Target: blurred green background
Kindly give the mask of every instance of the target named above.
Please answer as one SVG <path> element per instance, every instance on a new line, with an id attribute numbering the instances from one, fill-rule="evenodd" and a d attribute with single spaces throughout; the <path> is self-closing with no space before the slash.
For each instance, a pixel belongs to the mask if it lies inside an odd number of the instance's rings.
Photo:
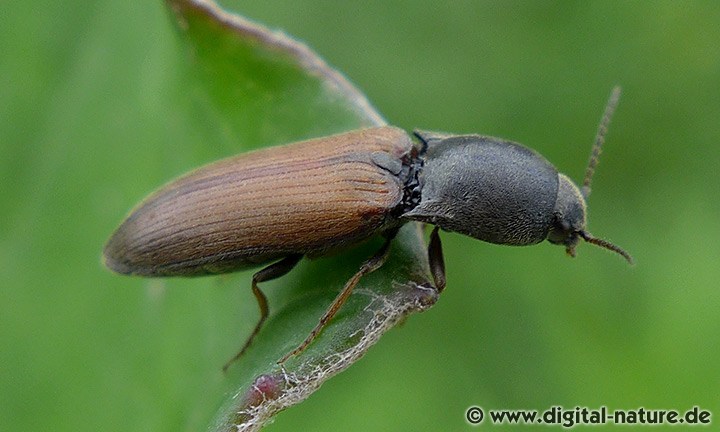
<path id="1" fill-rule="evenodd" d="M 630 269 L 617 255 L 583 244 L 574 260 L 549 243 L 530 248 L 500 247 L 445 233 L 448 288 L 435 307 L 387 334 L 360 363 L 333 379 L 307 401 L 279 415 L 267 430 L 471 430 L 464 417 L 466 407 L 546 409 L 553 405 L 622 408 L 646 407 L 685 410 L 695 405 L 720 415 L 720 265 L 720 206 L 717 177 L 720 158 L 720 7 L 716 2 L 412 2 L 254 1 L 223 3 L 244 15 L 301 39 L 359 86 L 390 123 L 401 127 L 480 133 L 508 138 L 535 148 L 569 176 L 580 180 L 604 104 L 612 86 L 621 83 L 624 93 L 610 131 L 590 201 L 590 232 L 618 243 L 633 254 L 638 264 Z M 249 271 L 232 277 L 173 281 L 169 291 L 158 281 L 122 278 L 103 269 L 98 259 L 103 243 L 128 209 L 153 188 L 185 170 L 223 154 L 233 154 L 233 146 L 189 97 L 178 74 L 179 42 L 162 2 L 4 2 L 0 7 L 0 177 L 0 430 L 144 430 L 151 431 L 203 430 L 229 389 L 219 367 L 238 344 L 239 310 L 256 315 L 248 290 L 237 289 L 249 279 Z"/>

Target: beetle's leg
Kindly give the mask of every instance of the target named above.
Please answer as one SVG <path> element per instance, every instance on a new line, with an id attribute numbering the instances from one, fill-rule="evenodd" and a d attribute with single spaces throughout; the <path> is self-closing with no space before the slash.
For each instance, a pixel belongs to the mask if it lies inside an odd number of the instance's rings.
<path id="1" fill-rule="evenodd" d="M 260 318 L 252 332 L 239 352 L 223 366 L 223 371 L 227 371 L 228 367 L 235 361 L 241 357 L 250 346 L 254 338 L 259 332 L 269 314 L 269 310 L 267 298 L 257 285 L 258 283 L 275 279 L 284 275 L 294 268 L 303 256 L 298 254 L 289 256 L 264 268 L 253 275 L 251 287 L 253 293 L 257 300 L 261 315 Z"/>
<path id="2" fill-rule="evenodd" d="M 334 300 L 313 330 L 301 344 L 291 352 L 284 355 L 278 362 L 280 365 L 291 357 L 303 352 L 329 323 L 349 297 L 355 287 L 363 276 L 372 272 L 380 268 L 386 261 L 389 255 L 390 245 L 398 230 L 394 230 L 385 234 L 386 240 L 382 247 L 370 258 L 362 264 L 358 272 L 349 279 L 340 293 Z"/>
<path id="3" fill-rule="evenodd" d="M 431 234 L 428 250 L 428 256 L 430 269 L 438 292 L 442 292 L 446 286 L 445 267 L 441 242 L 439 235 L 439 227 L 435 226 Z"/>

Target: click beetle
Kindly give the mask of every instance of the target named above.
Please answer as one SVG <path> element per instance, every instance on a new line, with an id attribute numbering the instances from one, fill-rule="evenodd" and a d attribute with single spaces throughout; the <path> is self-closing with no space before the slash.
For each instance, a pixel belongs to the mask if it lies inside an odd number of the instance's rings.
<path id="1" fill-rule="evenodd" d="M 340 309 L 362 276 L 380 268 L 387 259 L 391 242 L 402 223 L 417 221 L 434 225 L 427 250 L 430 269 L 438 290 L 445 288 L 445 274 L 439 230 L 458 232 L 491 243 L 507 245 L 533 245 L 545 240 L 563 246 L 572 257 L 580 239 L 617 253 L 632 264 L 632 257 L 619 247 L 591 235 L 586 229 L 586 200 L 610 119 L 618 102 L 621 90 L 614 88 L 596 136 L 583 184 L 580 188 L 535 151 L 511 141 L 480 135 L 456 135 L 415 130 L 414 139 L 402 129 L 389 126 L 364 129 L 246 153 L 210 164 L 181 177 L 159 189 L 136 207 L 110 238 L 104 249 L 105 266 L 119 273 L 152 277 L 169 276 L 191 276 L 224 273 L 267 264 L 252 277 L 251 288 L 261 310 L 259 321 L 235 359 L 245 352 L 269 315 L 268 301 L 257 284 L 286 275 L 304 256 L 312 258 L 355 244 L 380 233 L 386 238 L 382 246 L 346 284 L 307 338 L 279 362 L 303 351 Z"/>

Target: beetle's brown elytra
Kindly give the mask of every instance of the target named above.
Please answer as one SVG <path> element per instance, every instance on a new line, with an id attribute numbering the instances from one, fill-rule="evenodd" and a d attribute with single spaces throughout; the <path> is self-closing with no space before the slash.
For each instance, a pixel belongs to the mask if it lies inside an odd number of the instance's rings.
<path id="1" fill-rule="evenodd" d="M 400 225 L 412 220 L 435 225 L 428 248 L 429 265 L 438 291 L 445 287 L 445 273 L 439 230 L 458 232 L 487 242 L 509 245 L 530 245 L 546 240 L 563 246 L 572 257 L 580 239 L 618 253 L 632 264 L 629 253 L 605 240 L 597 239 L 586 231 L 586 201 L 607 128 L 620 95 L 619 87 L 612 92 L 595 141 L 581 189 L 536 152 L 517 143 L 493 137 L 414 131 L 416 142 L 400 128 L 386 126 L 359 130 L 251 152 L 209 164 L 166 185 L 141 202 L 113 234 L 104 248 L 105 266 L 119 273 L 153 277 L 168 276 L 193 276 L 222 273 L 263 265 L 267 266 L 253 275 L 251 287 L 261 312 L 260 319 L 235 360 L 245 352 L 269 315 L 267 300 L 257 284 L 287 274 L 303 256 L 316 257 L 360 242 L 381 233 L 386 239 L 379 251 L 361 265 L 306 339 L 279 362 L 303 351 L 332 319 L 362 277 L 382 266 L 389 255 L 389 247 Z"/>
<path id="2" fill-rule="evenodd" d="M 256 151 L 216 162 L 183 176 L 151 195 L 128 217 L 112 236 L 105 249 L 106 264 L 116 272 L 146 276 L 189 276 L 233 271 L 280 259 L 290 255 L 322 255 L 329 250 L 351 244 L 401 223 L 389 214 L 402 202 L 404 183 L 401 163 L 414 148 L 406 132 L 396 128 L 384 127 L 359 131 Z M 380 155 L 397 162 L 400 172 L 392 172 L 376 163 Z"/>

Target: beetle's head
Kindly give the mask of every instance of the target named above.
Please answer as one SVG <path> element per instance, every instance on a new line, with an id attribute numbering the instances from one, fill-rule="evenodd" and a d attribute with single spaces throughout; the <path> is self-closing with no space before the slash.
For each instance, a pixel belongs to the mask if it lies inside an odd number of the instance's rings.
<path id="1" fill-rule="evenodd" d="M 633 263 L 632 257 L 621 248 L 605 240 L 594 237 L 586 231 L 586 201 L 584 196 L 571 180 L 563 174 L 558 174 L 559 183 L 557 200 L 555 206 L 553 223 L 549 231 L 547 239 L 551 243 L 565 246 L 567 254 L 574 257 L 576 253 L 575 249 L 582 238 L 587 242 L 607 249 L 617 253 L 624 257 L 629 263 Z"/>
<path id="2" fill-rule="evenodd" d="M 581 237 L 581 233 L 585 231 L 586 223 L 586 205 L 585 200 L 579 190 L 569 178 L 563 174 L 558 173 L 558 192 L 557 199 L 553 213 L 554 218 L 548 234 L 547 240 L 553 244 L 564 245 L 567 251 L 571 256 L 575 255 L 574 250 Z"/>
<path id="3" fill-rule="evenodd" d="M 632 265 L 633 259 L 629 254 L 621 248 L 605 240 L 594 237 L 586 231 L 586 214 L 587 210 L 586 201 L 590 193 L 590 184 L 598 159 L 610 119 L 619 99 L 620 90 L 617 86 L 613 91 L 609 101 L 594 144 L 582 188 L 580 190 L 565 174 L 558 174 L 558 193 L 554 211 L 554 219 L 547 236 L 547 240 L 552 243 L 565 246 L 567 254 L 574 257 L 577 244 L 583 239 L 587 242 L 604 248 L 620 254 Z"/>

